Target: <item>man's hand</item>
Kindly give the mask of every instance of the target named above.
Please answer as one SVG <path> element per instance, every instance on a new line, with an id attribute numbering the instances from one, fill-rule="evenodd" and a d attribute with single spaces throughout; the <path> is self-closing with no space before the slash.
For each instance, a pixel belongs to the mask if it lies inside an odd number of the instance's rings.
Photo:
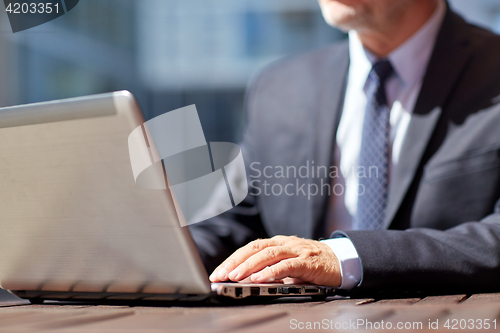
<path id="1" fill-rule="evenodd" d="M 292 278 L 293 283 L 301 282 L 322 285 L 338 287 L 341 283 L 340 265 L 335 255 L 329 246 L 318 241 L 304 239 L 293 236 L 276 236 L 272 238 L 256 240 L 237 250 L 217 268 L 213 272 L 210 277 L 211 282 L 221 282 L 229 280 L 237 282 L 249 277 L 253 283 L 267 283 Z"/>

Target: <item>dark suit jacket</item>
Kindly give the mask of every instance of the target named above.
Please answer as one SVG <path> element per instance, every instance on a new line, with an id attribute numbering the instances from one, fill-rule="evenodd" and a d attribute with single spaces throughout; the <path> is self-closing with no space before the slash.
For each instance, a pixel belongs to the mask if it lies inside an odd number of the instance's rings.
<path id="1" fill-rule="evenodd" d="M 460 17 L 448 9 L 443 23 L 404 142 L 398 167 L 392 177 L 384 231 L 350 231 L 332 235 L 349 237 L 358 251 L 363 269 L 363 279 L 353 293 L 360 295 L 391 291 L 457 292 L 500 291 L 500 201 L 496 204 L 500 196 L 500 36 L 468 24 Z M 348 43 L 343 43 L 283 61 L 270 67 L 257 78 L 249 90 L 246 103 L 247 125 L 243 145 L 248 175 L 256 176 L 249 167 L 252 162 L 261 162 L 260 166 L 303 166 L 314 161 L 316 165 L 331 165 L 336 132 L 343 104 L 349 60 Z M 212 269 L 237 248 L 256 238 L 277 235 L 296 235 L 308 238 L 328 237 L 322 233 L 328 204 L 328 195 L 316 195 L 309 199 L 302 195 L 262 195 L 249 197 L 238 207 L 223 215 L 191 227 L 193 234 L 208 269 Z M 261 176 L 258 180 L 283 186 L 296 180 Z M 298 179 L 302 185 L 329 183 L 329 178 Z"/>

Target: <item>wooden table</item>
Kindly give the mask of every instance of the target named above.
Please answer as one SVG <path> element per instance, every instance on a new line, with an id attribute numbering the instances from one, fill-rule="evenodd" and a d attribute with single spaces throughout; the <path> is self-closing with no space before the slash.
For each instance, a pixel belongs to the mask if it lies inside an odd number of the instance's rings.
<path id="1" fill-rule="evenodd" d="M 470 295 L 436 296 L 423 298 L 374 300 L 370 299 L 352 299 L 335 297 L 319 302 L 301 300 L 294 303 L 282 300 L 271 304 L 228 306 L 174 306 L 170 307 L 136 306 L 114 306 L 71 304 L 62 305 L 54 303 L 37 305 L 15 302 L 0 302 L 0 332 L 86 332 L 260 332 L 335 331 L 352 331 L 357 330 L 378 331 L 421 331 L 444 332 L 462 331 L 459 326 L 475 327 L 466 331 L 489 332 L 500 331 L 500 294 L 476 294 Z M 429 323 L 435 329 L 429 329 Z M 449 328 L 444 327 L 448 321 Z M 490 328 L 485 330 L 488 323 Z"/>

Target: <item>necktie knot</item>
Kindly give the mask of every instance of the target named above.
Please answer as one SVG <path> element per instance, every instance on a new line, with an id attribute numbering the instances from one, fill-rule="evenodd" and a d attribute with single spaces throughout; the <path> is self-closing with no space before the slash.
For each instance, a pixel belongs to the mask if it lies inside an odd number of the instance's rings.
<path id="1" fill-rule="evenodd" d="M 389 60 L 382 60 L 373 64 L 372 70 L 370 74 L 371 75 L 377 80 L 379 85 L 385 85 L 386 80 L 390 78 L 394 72 L 394 70 Z"/>

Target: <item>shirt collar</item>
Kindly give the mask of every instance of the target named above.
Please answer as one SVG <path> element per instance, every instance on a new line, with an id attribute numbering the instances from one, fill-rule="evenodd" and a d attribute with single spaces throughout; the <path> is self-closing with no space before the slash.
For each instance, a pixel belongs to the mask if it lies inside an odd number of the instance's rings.
<path id="1" fill-rule="evenodd" d="M 446 12 L 446 6 L 443 1 L 439 1 L 438 7 L 429 20 L 412 36 L 395 50 L 389 54 L 388 58 L 393 66 L 395 71 L 404 85 L 409 87 L 420 81 L 423 77 L 427 66 L 433 51 L 436 39 Z M 365 79 L 367 78 L 374 63 L 380 59 L 363 47 L 355 30 L 349 31 L 349 44 L 351 65 L 356 66 L 360 73 L 366 74 Z"/>

